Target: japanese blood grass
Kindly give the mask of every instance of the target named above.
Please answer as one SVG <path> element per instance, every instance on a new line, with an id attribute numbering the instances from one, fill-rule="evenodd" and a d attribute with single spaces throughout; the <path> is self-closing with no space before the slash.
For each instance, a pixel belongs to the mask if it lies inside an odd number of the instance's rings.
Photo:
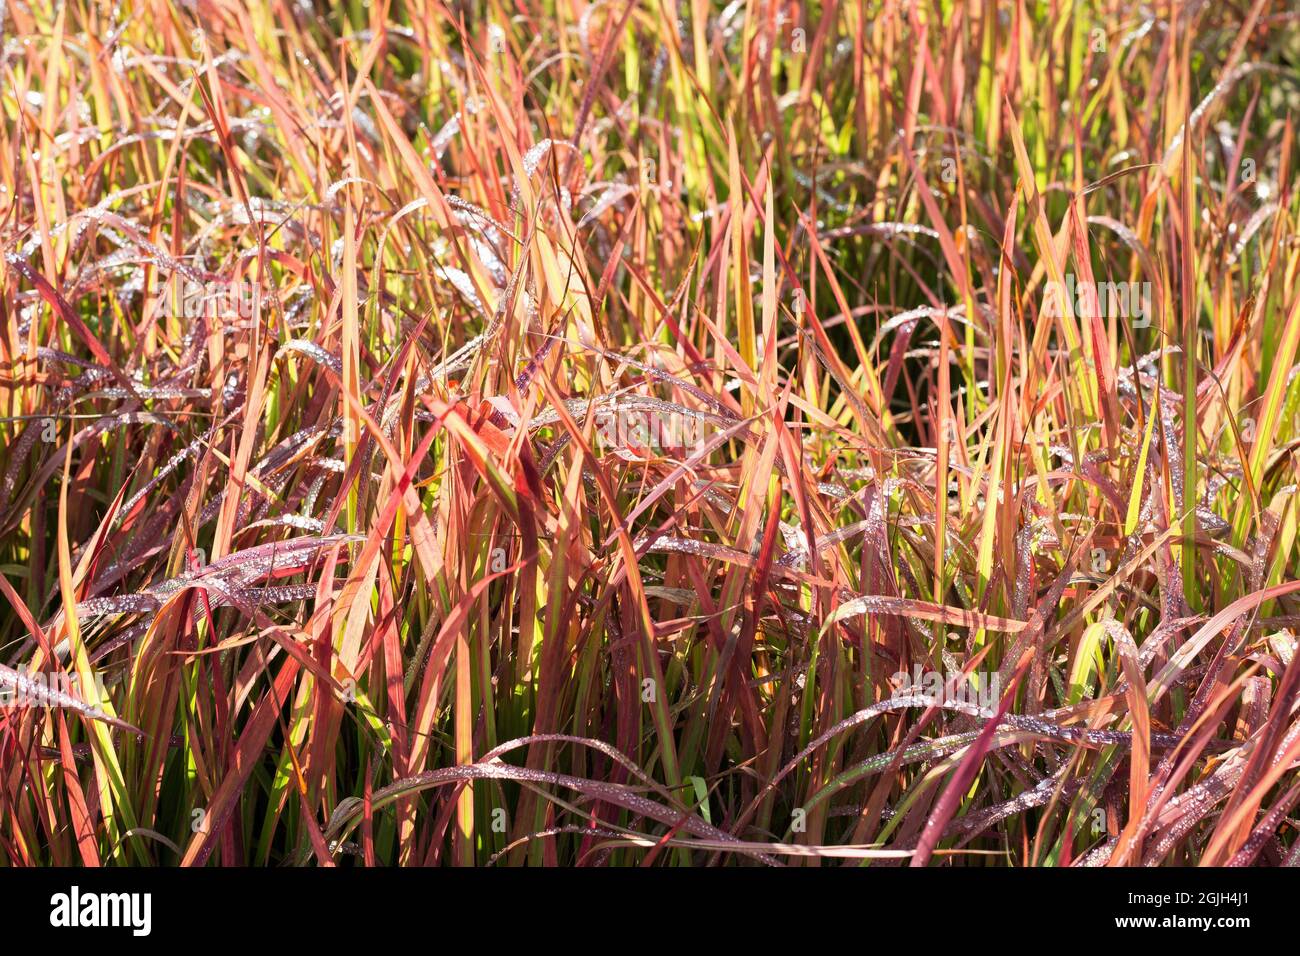
<path id="1" fill-rule="evenodd" d="M 9 865 L 1295 865 L 1300 748 L 1296 452 L 1300 445 L 1300 203 L 1295 188 L 1300 16 L 1286 4 L 767 2 L 493 2 L 344 5 L 85 1 L 4 5 L 0 57 L 0 302 L 0 862 Z"/>

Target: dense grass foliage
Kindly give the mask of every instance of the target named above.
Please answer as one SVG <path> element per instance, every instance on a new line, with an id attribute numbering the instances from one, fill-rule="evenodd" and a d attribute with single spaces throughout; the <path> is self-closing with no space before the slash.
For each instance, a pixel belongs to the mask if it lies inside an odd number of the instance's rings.
<path id="1" fill-rule="evenodd" d="M 1286 0 L 1205 3 L 700 0 L 410 0 L 326 7 L 280 0 L 7 0 L 0 57 L 0 691 L 0 863 L 11 865 L 1275 865 L 1300 863 L 1297 456 L 1300 445 L 1300 200 L 1296 193 L 1300 15 Z"/>

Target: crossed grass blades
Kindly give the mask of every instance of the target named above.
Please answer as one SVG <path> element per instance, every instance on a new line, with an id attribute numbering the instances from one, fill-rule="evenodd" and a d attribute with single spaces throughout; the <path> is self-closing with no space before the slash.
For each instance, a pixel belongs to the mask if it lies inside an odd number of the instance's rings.
<path id="1" fill-rule="evenodd" d="M 354 2 L 327 12 L 299 2 L 10 2 L 3 7 L 0 156 L 0 403 L 0 686 L 0 860 L 7 864 L 1086 865 L 1299 863 L 1300 664 L 1296 661 L 1300 262 L 1295 181 L 1300 15 L 1286 2 L 1087 3 L 897 2 Z M 899 689 L 898 672 L 956 674 L 1000 688 L 993 705 Z M 1051 289 L 1149 282 L 1150 323 Z M 601 415 L 690 422 L 697 440 L 674 450 L 598 424 Z"/>

